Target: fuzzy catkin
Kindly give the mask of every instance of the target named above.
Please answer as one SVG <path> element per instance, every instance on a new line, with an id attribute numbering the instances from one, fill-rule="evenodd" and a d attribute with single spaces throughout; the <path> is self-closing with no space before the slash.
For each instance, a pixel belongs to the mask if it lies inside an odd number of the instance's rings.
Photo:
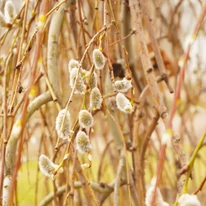
<path id="1" fill-rule="evenodd" d="M 182 194 L 178 200 L 178 206 L 201 206 L 201 204 L 198 199 L 196 195 L 184 194 Z"/>
<path id="2" fill-rule="evenodd" d="M 125 94 L 119 93 L 116 95 L 116 100 L 117 108 L 121 111 L 125 113 L 132 113 L 133 111 L 133 107 L 130 102 L 124 95 Z"/>
<path id="3" fill-rule="evenodd" d="M 70 73 L 73 68 L 78 68 L 79 66 L 79 62 L 76 60 L 72 59 L 69 61 L 68 68 L 68 69 Z"/>
<path id="4" fill-rule="evenodd" d="M 126 92 L 132 87 L 131 80 L 129 80 L 125 78 L 122 80 L 118 80 L 114 82 L 114 88 L 119 92 Z"/>
<path id="5" fill-rule="evenodd" d="M 100 109 L 102 104 L 103 98 L 102 100 L 102 96 L 100 90 L 96 87 L 92 89 L 90 96 L 90 108 L 94 109 L 92 110 Z"/>
<path id="6" fill-rule="evenodd" d="M 70 87 L 75 90 L 74 93 L 79 94 L 84 94 L 86 90 L 86 87 L 83 80 L 81 76 L 81 72 L 80 71 L 78 75 L 78 70 L 77 68 L 73 68 L 70 73 Z M 75 83 L 75 79 L 76 81 L 76 86 Z M 77 81 L 76 79 L 77 77 Z"/>
<path id="7" fill-rule="evenodd" d="M 4 12 L 5 20 L 7 23 L 11 23 L 13 20 L 16 14 L 15 8 L 13 2 L 9 0 L 10 1 L 6 1 L 4 8 Z"/>
<path id="8" fill-rule="evenodd" d="M 55 170 L 56 169 L 60 166 L 55 164 L 48 158 L 48 157 L 42 154 L 39 158 L 39 168 L 42 173 L 46 176 L 48 177 L 52 177 L 53 173 Z"/>
<path id="9" fill-rule="evenodd" d="M 155 185 L 156 181 L 156 178 L 153 178 L 151 181 L 149 188 L 148 188 L 146 193 L 145 202 L 146 206 L 151 206 L 153 196 L 154 192 Z M 163 201 L 162 195 L 159 189 L 160 188 L 157 188 L 156 203 L 155 205 L 160 206 L 169 206 L 169 204 Z"/>
<path id="10" fill-rule="evenodd" d="M 92 116 L 91 113 L 86 110 L 81 110 L 79 113 L 79 123 L 82 128 L 88 128 L 93 126 L 93 123 L 94 121 Z"/>
<path id="11" fill-rule="evenodd" d="M 93 61 L 96 69 L 99 70 L 103 69 L 105 65 L 105 58 L 101 51 L 98 49 L 94 49 L 93 52 Z"/>
<path id="12" fill-rule="evenodd" d="M 84 132 L 83 131 L 79 131 L 76 136 L 76 148 L 78 151 L 78 152 L 82 154 L 91 152 L 92 149 L 88 135 Z"/>
<path id="13" fill-rule="evenodd" d="M 71 123 L 70 114 L 68 110 L 64 109 L 62 110 L 58 113 L 58 115 L 56 119 L 56 125 L 55 125 L 58 136 L 63 139 L 68 139 L 70 136 L 70 132 L 71 134 L 70 127 Z M 65 115 L 65 120 L 64 118 Z M 64 119 L 64 123 L 63 121 Z"/>

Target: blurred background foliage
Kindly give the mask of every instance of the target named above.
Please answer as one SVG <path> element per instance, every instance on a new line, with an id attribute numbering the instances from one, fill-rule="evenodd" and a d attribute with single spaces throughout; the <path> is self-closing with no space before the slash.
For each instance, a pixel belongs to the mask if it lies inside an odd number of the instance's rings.
<path id="1" fill-rule="evenodd" d="M 134 186 L 138 187 L 135 177 L 138 177 L 139 172 L 144 172 L 145 189 L 156 174 L 161 138 L 165 128 L 160 118 L 152 131 L 144 159 L 138 160 L 144 163 L 144 171 L 139 171 L 137 167 L 135 157 L 142 147 L 149 127 L 156 113 L 154 108 L 155 104 L 150 93 L 144 98 L 143 102 L 139 102 L 139 98 L 147 83 L 141 64 L 137 43 L 135 27 L 132 23 L 129 2 L 125 0 L 120 1 L 114 0 L 102 1 L 94 0 L 70 0 L 63 10 L 63 19 L 61 29 L 55 42 L 58 46 L 56 56 L 58 61 L 56 69 L 58 73 L 58 100 L 64 108 L 72 91 L 69 85 L 69 78 L 68 63 L 70 59 L 81 60 L 85 50 L 92 37 L 105 26 L 111 25 L 101 38 L 94 38 L 81 67 L 90 72 L 92 65 L 92 51 L 101 45 L 103 53 L 107 60 L 104 70 L 97 72 L 99 84 L 104 100 L 104 106 L 109 108 L 110 102 L 115 93 L 112 83 L 130 74 L 132 79 L 133 90 L 127 93 L 134 103 L 135 112 L 129 116 L 115 109 L 112 113 L 123 134 L 127 151 L 126 157 L 134 179 Z M 25 96 L 29 86 L 32 65 L 35 54 L 36 38 L 35 32 L 38 27 L 40 8 L 43 1 L 38 0 L 22 1 L 13 1 L 17 16 L 16 20 L 0 28 L 0 93 L 1 115 L 0 119 L 1 139 L 0 144 L 2 149 L 3 142 L 4 116 L 5 106 L 3 105 L 5 92 L 7 101 L 7 131 L 8 137 L 14 124 L 22 112 Z M 62 160 L 67 144 L 62 141 L 60 149 L 56 150 L 57 136 L 55 128 L 55 123 L 58 112 L 55 102 L 48 102 L 36 111 L 31 117 L 24 128 L 23 139 L 23 149 L 12 152 L 14 156 L 20 152 L 22 157 L 18 173 L 15 197 L 16 205 L 38 205 L 45 196 L 57 190 L 63 185 L 70 184 L 72 177 L 72 157 L 64 162 L 64 172 L 56 175 L 54 182 L 40 173 L 38 167 L 38 161 L 40 154 L 45 154 L 58 165 Z M 178 101 L 176 113 L 173 120 L 174 130 L 180 138 L 181 144 L 188 160 L 189 160 L 199 140 L 205 132 L 206 120 L 206 22 L 204 19 L 190 52 L 183 86 L 181 92 L 181 100 Z M 167 72 L 169 82 L 174 91 L 176 86 L 181 62 L 181 57 L 186 51 L 204 4 L 204 0 L 157 0 L 147 1 L 150 16 L 155 31 L 154 35 L 158 42 Z M 84 170 L 85 175 L 89 181 L 104 185 L 115 180 L 120 157 L 119 148 L 115 140 L 114 125 L 103 108 L 93 113 L 94 121 L 94 126 L 90 132 L 90 137 L 92 148 L 93 159 L 91 168 Z M 170 204 L 174 203 L 177 193 L 177 182 L 180 168 L 178 157 L 175 153 L 170 142 L 166 152 L 166 158 L 160 188 L 165 201 Z M 53 11 L 47 18 L 43 30 L 43 35 L 40 55 L 37 66 L 35 77 L 35 83 L 31 100 L 49 90 L 46 77 L 48 76 L 48 46 L 49 31 L 52 18 L 57 11 Z M 191 181 L 189 183 L 189 193 L 195 192 L 206 175 L 205 141 L 196 159 Z M 68 109 L 71 114 L 72 125 L 74 125 L 84 99 L 82 95 L 74 95 Z M 156 77 L 162 75 L 159 71 L 146 26 L 143 20 L 144 33 Z M 168 110 L 170 112 L 175 93 L 170 93 L 165 83 L 160 81 L 159 87 Z M 84 194 L 81 188 L 74 190 L 74 205 L 84 205 Z M 120 190 L 120 205 L 128 205 L 128 189 L 125 184 Z M 197 194 L 202 203 L 206 202 L 206 194 L 204 189 Z M 48 1 L 49 11 L 62 1 L 52 0 Z M 103 205 L 113 205 L 114 195 L 110 195 L 105 201 Z M 59 205 L 62 205 L 69 191 L 65 191 L 59 198 Z M 78 158 L 82 163 L 87 161 L 87 156 L 78 154 Z M 5 2 L 4 0 L 0 2 L 0 8 L 3 13 Z M 23 59 L 20 71 L 16 66 Z M 24 23 L 24 12 L 28 12 Z M 18 69 L 18 79 L 14 79 Z M 71 200 L 68 196 L 68 206 Z M 6 84 L 4 84 L 6 72 Z M 98 196 L 99 192 L 94 192 Z"/>

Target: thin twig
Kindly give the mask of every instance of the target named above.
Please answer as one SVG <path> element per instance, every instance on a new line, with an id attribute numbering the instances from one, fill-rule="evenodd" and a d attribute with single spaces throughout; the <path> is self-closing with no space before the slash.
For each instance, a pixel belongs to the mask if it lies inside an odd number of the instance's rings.
<path id="1" fill-rule="evenodd" d="M 119 206 L 120 202 L 119 193 L 120 193 L 119 189 L 120 190 L 121 181 L 122 175 L 124 171 L 125 163 L 125 156 L 123 148 L 120 152 L 120 155 L 118 168 L 115 180 L 114 193 L 114 206 Z"/>
<path id="2" fill-rule="evenodd" d="M 23 134 L 26 123 L 26 119 L 25 117 L 27 112 L 27 108 L 30 100 L 29 101 L 29 96 L 31 89 L 32 89 L 36 74 L 38 60 L 39 60 L 40 53 L 43 36 L 42 37 L 43 33 L 41 32 L 39 32 L 37 36 L 37 40 L 35 56 L 34 55 L 33 63 L 31 71 L 29 86 L 28 93 L 27 91 L 23 107 L 22 112 L 20 116 L 21 127 L 19 136 L 16 136 L 16 133 L 14 138 L 16 143 L 16 145 L 18 141 L 17 137 L 19 137 L 19 143 L 18 154 L 16 160 L 16 166 L 14 169 L 13 166 L 15 165 L 12 165 L 12 170 L 10 170 L 10 174 L 6 174 L 5 177 L 7 177 L 10 175 L 12 175 L 12 179 L 10 179 L 11 183 L 7 182 L 8 186 L 5 190 L 9 190 L 9 194 L 5 193 L 5 194 L 10 196 L 6 197 L 5 195 L 4 200 L 5 200 L 4 205 L 12 205 L 13 203 L 13 197 L 15 188 L 17 173 L 18 175 L 18 170 L 20 165 L 22 149 L 23 145 Z M 48 9 L 48 0 L 44 0 L 41 6 L 41 14 L 45 14 Z M 9 155 L 14 154 L 12 153 L 16 151 L 16 147 L 17 145 L 14 146 L 15 150 L 9 151 L 10 152 Z M 7 160 L 7 164 L 12 164 L 9 163 Z M 8 147 L 7 149 L 7 154 L 8 152 Z M 14 155 L 13 160 L 15 157 Z M 13 163 L 14 164 L 14 161 L 12 161 Z M 13 141 L 13 140 L 14 139 L 10 140 Z"/>
<path id="3" fill-rule="evenodd" d="M 196 195 L 200 190 L 201 192 L 203 188 L 206 181 L 206 175 L 205 177 L 198 188 L 193 194 L 195 194 Z"/>
<path id="4" fill-rule="evenodd" d="M 175 91 L 172 107 L 170 114 L 169 120 L 168 123 L 168 127 L 171 128 L 172 126 L 172 120 L 173 120 L 176 109 L 177 102 L 180 97 L 180 94 L 184 79 L 185 72 L 187 67 L 187 61 L 188 61 L 191 48 L 196 38 L 200 28 L 204 20 L 204 18 L 206 14 L 206 3 L 204 3 L 202 11 L 198 19 L 194 29 L 193 33 L 190 38 L 192 38 L 189 40 L 191 40 L 187 48 L 185 53 L 181 56 L 179 62 L 180 60 L 181 65 L 180 66 L 180 73 L 178 77 L 178 80 L 177 85 Z"/>

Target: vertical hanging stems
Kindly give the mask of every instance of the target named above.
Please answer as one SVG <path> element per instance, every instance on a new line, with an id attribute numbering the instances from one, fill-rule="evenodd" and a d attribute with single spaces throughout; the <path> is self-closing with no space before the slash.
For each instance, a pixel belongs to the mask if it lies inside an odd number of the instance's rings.
<path id="1" fill-rule="evenodd" d="M 133 23 L 135 26 L 137 38 L 138 43 L 137 43 L 141 61 L 150 91 L 155 102 L 155 105 L 159 114 L 163 121 L 165 125 L 167 124 L 168 120 L 167 121 L 168 117 L 167 109 L 164 103 L 162 95 L 158 87 L 158 85 L 155 79 L 155 76 L 153 72 L 153 67 L 151 62 L 144 35 L 144 33 L 141 20 L 141 11 L 137 2 L 133 0 L 129 0 L 132 18 Z M 160 179 L 163 168 L 165 156 L 165 151 L 166 147 L 164 144 L 161 150 L 160 155 L 160 160 L 158 166 L 156 187 L 157 187 L 158 183 L 159 178 Z M 154 194 L 156 192 L 155 188 Z"/>
<path id="2" fill-rule="evenodd" d="M 203 8 L 196 25 L 193 33 L 191 36 L 191 40 L 185 53 L 186 54 L 183 54 L 179 61 L 180 65 L 180 73 L 178 79 L 177 85 L 175 90 L 175 94 L 169 119 L 168 123 L 168 127 L 171 128 L 172 126 L 172 121 L 176 110 L 176 106 L 177 102 L 180 97 L 180 93 L 184 79 L 185 72 L 187 67 L 187 62 L 189 58 L 189 54 L 191 49 L 191 47 L 194 42 L 199 31 L 200 27 L 202 24 L 204 20 L 204 18 L 206 14 L 206 2 L 203 6 Z M 182 67 L 181 65 L 182 63 Z"/>
<path id="3" fill-rule="evenodd" d="M 184 55 L 183 66 L 180 73 L 180 78 L 179 76 L 177 87 L 175 91 L 175 95 L 173 104 L 172 109 L 170 113 L 170 119 L 168 116 L 167 110 L 163 100 L 162 95 L 155 80 L 155 77 L 153 73 L 153 69 L 149 55 L 146 43 L 144 39 L 144 34 L 142 25 L 141 18 L 142 13 L 140 7 L 139 9 L 140 4 L 136 3 L 134 0 L 130 0 L 130 6 L 133 22 L 135 26 L 138 42 L 138 51 L 139 51 L 142 64 L 147 81 L 150 91 L 154 100 L 156 104 L 157 109 L 165 125 L 165 129 L 172 129 L 172 121 L 176 108 L 176 102 L 179 97 L 182 84 L 184 79 L 184 75 L 186 68 L 187 59 L 188 59 L 191 46 L 199 30 L 201 23 L 203 22 L 206 11 L 206 5 L 204 4 L 202 13 L 201 14 L 196 27 L 195 26 L 195 31 L 192 36 L 193 38 L 187 50 L 186 55 Z M 163 169 L 165 157 L 166 149 L 166 144 L 161 145 L 158 164 L 157 175 L 157 181 L 156 181 L 154 193 L 152 201 L 152 205 L 155 205 L 157 188 L 160 180 Z M 185 164 L 185 157 L 184 153 L 179 150 L 182 150 L 182 145 L 180 145 L 178 138 L 173 135 L 173 142 L 178 139 L 174 145 L 175 149 L 179 155 L 182 166 Z M 161 62 L 159 62 L 159 63 L 161 67 Z M 158 49 L 157 52 L 158 54 Z"/>
<path id="4" fill-rule="evenodd" d="M 23 146 L 23 132 L 25 127 L 26 121 L 25 117 L 26 115 L 27 109 L 29 102 L 29 95 L 32 88 L 33 87 L 36 76 L 36 71 L 38 62 L 40 55 L 42 42 L 43 36 L 43 32 L 41 31 L 40 30 L 37 34 L 37 40 L 35 54 L 31 70 L 30 81 L 27 93 L 26 94 L 23 107 L 21 116 L 22 126 L 21 132 L 19 137 L 19 141 L 18 154 L 16 160 L 16 166 L 13 171 L 11 175 L 12 175 L 12 178 L 10 186 L 8 201 L 5 205 L 12 205 L 13 203 L 14 189 L 15 191 L 16 185 L 16 179 L 18 172 L 19 167 L 20 165 L 22 148 Z M 48 0 L 44 0 L 42 3 L 41 8 L 41 14 L 44 15 L 46 14 L 48 10 L 49 2 Z"/>

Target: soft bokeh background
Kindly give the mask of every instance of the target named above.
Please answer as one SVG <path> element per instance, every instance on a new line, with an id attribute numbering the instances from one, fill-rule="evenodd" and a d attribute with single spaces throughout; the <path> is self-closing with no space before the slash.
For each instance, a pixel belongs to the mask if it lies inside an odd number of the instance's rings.
<path id="1" fill-rule="evenodd" d="M 16 196 L 18 205 L 25 206 L 37 205 L 47 195 L 53 191 L 52 179 L 45 178 L 38 170 L 38 161 L 40 154 L 45 154 L 52 159 L 56 153 L 54 148 L 58 137 L 55 130 L 55 122 L 58 112 L 54 103 L 50 102 L 39 109 L 31 118 L 27 124 L 24 135 L 24 143 L 21 167 L 18 174 Z M 199 140 L 206 130 L 206 27 L 206 20 L 204 22 L 190 52 L 184 84 L 181 93 L 181 100 L 178 105 L 176 114 L 173 121 L 174 129 L 181 139 L 181 143 L 188 159 L 190 158 Z M 155 28 L 155 35 L 158 40 L 161 50 L 165 54 L 168 67 L 169 80 L 173 88 L 175 88 L 178 72 L 178 64 L 181 56 L 186 50 L 203 5 L 204 0 L 191 0 L 183 1 L 166 0 L 162 1 L 149 1 L 150 14 Z M 65 11 L 65 16 L 59 41 L 58 66 L 60 83 L 59 87 L 63 104 L 65 104 L 70 94 L 68 63 L 70 59 L 81 59 L 85 46 L 96 32 L 100 30 L 103 25 L 103 1 L 84 0 L 86 1 L 77 1 Z M 84 172 L 90 181 L 108 183 L 114 179 L 117 171 L 119 156 L 112 132 L 107 118 L 101 110 L 94 114 L 95 124 L 90 136 L 93 149 L 93 160 L 92 167 Z M 127 43 L 128 58 L 129 62 L 136 72 L 138 81 L 142 88 L 146 87 L 146 82 L 138 55 L 136 37 L 133 35 L 111 46 L 103 51 L 113 64 L 119 62 L 124 71 L 125 57 L 121 47 Z M 141 146 L 142 141 L 153 116 L 153 102 L 150 95 L 141 111 L 145 115 L 140 123 L 138 133 L 133 133 L 134 125 L 138 122 L 136 116 L 128 116 L 116 110 L 117 120 L 129 145 L 136 138 L 137 148 Z M 170 143 L 166 157 L 165 166 L 160 187 L 164 200 L 171 204 L 175 202 L 177 191 L 176 185 L 178 169 L 178 159 Z M 21 33 L 21 26 L 17 24 L 9 33 L 3 45 L 0 45 L 1 68 L 0 75 L 0 101 L 2 106 L 3 89 L 3 63 L 6 56 L 12 54 L 12 60 L 9 72 L 7 89 L 8 93 L 8 102 L 13 80 L 13 70 L 18 52 L 19 31 Z M 149 142 L 145 160 L 145 188 L 156 174 L 158 155 L 161 138 L 164 128 L 160 119 Z M 200 151 L 194 165 L 193 177 L 189 184 L 189 193 L 195 192 L 206 175 L 205 141 L 204 145 Z M 21 82 L 24 91 L 17 95 L 14 107 L 21 100 L 28 85 L 30 69 L 34 50 L 31 51 L 22 69 Z M 122 18 L 122 1 L 110 1 L 121 37 L 125 36 L 122 31 L 127 21 L 127 16 Z M 71 159 L 64 165 L 64 174 L 58 174 L 56 178 L 56 188 L 60 187 L 71 180 Z M 73 125 L 84 100 L 81 96 L 75 95 L 69 108 Z M 47 40 L 48 30 L 51 19 L 50 16 L 47 21 L 42 49 L 42 59 L 43 65 L 39 66 L 38 75 L 42 70 L 43 66 L 47 69 Z M 109 74 L 108 63 L 103 73 L 97 73 L 102 84 L 103 95 L 110 95 L 108 87 L 112 85 L 112 81 L 106 86 L 106 79 Z M 160 88 L 164 96 L 165 103 L 170 111 L 174 95 L 170 93 L 162 82 Z M 111 44 L 119 39 L 116 28 L 112 27 L 107 33 L 104 44 L 106 49 L 107 41 Z M 48 90 L 44 76 L 37 82 L 36 96 Z M 76 189 L 74 195 L 75 205 L 84 205 L 82 189 Z M 24 43 L 23 47 L 27 44 L 36 27 L 38 17 L 36 16 L 33 21 Z M 127 187 L 123 186 L 120 192 L 121 205 L 127 205 Z M 135 93 L 134 98 L 136 102 L 141 92 L 135 83 L 134 76 L 132 76 Z M 203 206 L 206 201 L 205 186 L 198 196 Z M 31 17 L 31 13 L 37 2 L 31 0 L 29 3 L 28 22 Z M 57 164 L 61 161 L 65 146 L 59 151 L 55 160 Z M 100 43 L 96 39 L 88 53 L 91 60 L 93 50 Z M 14 1 L 17 13 L 20 11 L 24 1 Z M 88 71 L 91 65 L 88 56 L 82 66 Z M 132 152 L 127 152 L 127 157 L 130 165 L 133 170 Z M 105 201 L 104 205 L 113 205 L 113 197 L 112 195 Z M 81 2 L 83 20 L 78 17 L 79 3 Z M 108 8 L 107 23 L 112 22 L 112 14 Z M 78 155 L 81 162 L 87 161 L 87 157 L 83 155 Z M 8 30 L 0 27 L 0 38 Z M 4 1 L 0 1 L 0 8 L 3 13 Z M 21 106 L 14 118 L 16 120 L 21 111 Z M 149 38 L 145 29 L 145 37 L 149 45 Z M 81 23 L 86 31 L 82 36 Z M 0 119 L 0 128 L 3 128 L 3 118 Z M 50 1 L 51 9 L 56 1 Z M 94 8 L 98 1 L 98 10 Z M 131 24 L 127 34 L 133 28 Z M 115 81 L 121 78 L 115 75 Z M 3 113 L 3 106 L 1 107 L 1 117 Z"/>

